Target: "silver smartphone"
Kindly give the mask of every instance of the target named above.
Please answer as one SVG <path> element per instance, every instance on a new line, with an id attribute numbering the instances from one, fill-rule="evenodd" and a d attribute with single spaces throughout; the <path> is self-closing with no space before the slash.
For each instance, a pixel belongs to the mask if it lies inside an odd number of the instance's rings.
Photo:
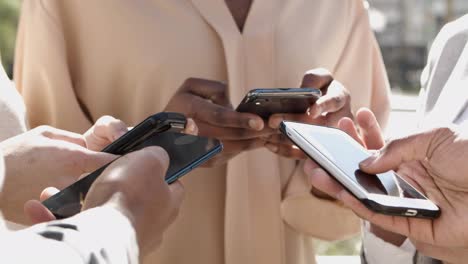
<path id="1" fill-rule="evenodd" d="M 281 123 L 281 131 L 296 145 L 315 161 L 367 207 L 372 211 L 384 214 L 410 217 L 429 218 L 437 218 L 440 214 L 439 208 L 431 201 L 393 171 L 389 171 L 381 174 L 373 175 L 367 174 L 359 169 L 359 163 L 372 155 L 350 136 L 339 129 L 286 121 Z"/>

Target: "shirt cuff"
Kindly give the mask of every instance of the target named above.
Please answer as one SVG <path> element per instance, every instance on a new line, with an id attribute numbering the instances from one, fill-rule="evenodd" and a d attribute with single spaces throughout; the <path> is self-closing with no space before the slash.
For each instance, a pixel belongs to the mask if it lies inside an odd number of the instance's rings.
<path id="1" fill-rule="evenodd" d="M 368 222 L 364 222 L 363 227 L 363 247 L 364 255 L 366 259 L 368 264 L 391 264 L 395 263 L 408 264 L 412 264 L 416 250 L 414 246 L 409 239 L 406 239 L 403 244 L 399 247 L 385 241 L 373 234 L 370 230 Z"/>
<path id="2" fill-rule="evenodd" d="M 139 257 L 139 251 L 137 241 L 136 234 L 129 220 L 122 213 L 111 207 L 105 206 L 95 208 L 81 212 L 75 216 L 64 220 L 48 222 L 49 223 L 34 226 L 28 229 L 28 232 L 33 231 L 45 237 L 51 236 L 50 238 L 56 239 L 52 235 L 58 231 L 63 234 L 60 240 L 76 250 L 84 259 L 89 259 L 91 253 L 102 255 L 108 261 L 105 263 L 138 263 Z"/>

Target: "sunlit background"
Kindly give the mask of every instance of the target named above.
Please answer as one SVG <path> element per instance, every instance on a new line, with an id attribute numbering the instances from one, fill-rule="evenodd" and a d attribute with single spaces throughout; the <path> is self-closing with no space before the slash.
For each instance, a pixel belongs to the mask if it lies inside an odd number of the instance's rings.
<path id="1" fill-rule="evenodd" d="M 419 78 L 426 61 L 428 50 L 435 36 L 444 24 L 457 18 L 468 12 L 468 0 L 370 0 L 365 2 L 368 7 L 370 14 L 371 24 L 375 32 L 380 45 L 394 94 L 392 98 L 393 109 L 389 134 L 397 134 L 392 127 L 392 120 L 398 120 L 401 128 L 402 122 L 413 123 L 412 115 L 415 107 L 415 97 L 420 87 Z M 14 48 L 20 0 L 0 0 L 0 52 L 3 63 L 10 76 L 12 71 Z M 350 240 L 332 243 L 322 242 L 317 242 L 318 251 L 319 255 L 355 255 L 359 253 L 360 247 L 359 237 Z M 399 128 L 397 132 L 403 132 Z"/>
<path id="2" fill-rule="evenodd" d="M 419 89 L 419 79 L 422 69 L 425 65 L 428 51 L 433 40 L 444 24 L 457 18 L 468 12 L 468 1 L 464 0 L 368 0 L 371 22 L 373 28 L 376 33 L 379 42 L 393 89 L 410 92 L 417 92 Z"/>

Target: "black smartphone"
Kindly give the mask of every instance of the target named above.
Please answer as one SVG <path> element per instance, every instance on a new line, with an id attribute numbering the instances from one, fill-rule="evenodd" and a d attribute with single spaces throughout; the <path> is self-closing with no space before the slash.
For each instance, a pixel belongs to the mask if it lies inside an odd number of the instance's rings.
<path id="1" fill-rule="evenodd" d="M 177 132 L 181 132 L 185 129 L 186 123 L 186 117 L 180 113 L 166 112 L 162 112 L 153 115 L 147 118 L 125 134 L 103 149 L 102 152 L 105 152 L 117 155 L 123 155 L 130 152 L 148 138 L 156 134 L 167 131 Z"/>
<path id="2" fill-rule="evenodd" d="M 310 158 L 314 160 L 369 209 L 375 212 L 390 215 L 424 218 L 437 218 L 440 214 L 440 209 L 431 201 L 392 170 L 381 174 L 373 175 L 367 174 L 359 169 L 359 163 L 372 155 L 368 151 L 347 134 L 339 129 L 293 122 L 283 121 L 280 130 L 285 135 L 296 145 L 307 154 Z"/>
<path id="3" fill-rule="evenodd" d="M 160 146 L 166 150 L 170 158 L 170 164 L 165 179 L 168 184 L 170 184 L 222 151 L 222 143 L 218 140 L 209 138 L 184 134 L 170 131 L 167 131 L 151 135 L 138 145 L 132 148 L 132 152 L 150 146 Z M 83 200 L 92 184 L 105 169 L 109 164 L 104 166 L 66 188 L 43 202 L 44 205 L 59 219 L 70 217 L 80 212 Z"/>
<path id="4" fill-rule="evenodd" d="M 250 91 L 244 98 L 237 108 L 237 112 L 246 112 L 256 114 L 264 119 L 268 119 L 272 114 L 281 113 L 286 113 L 297 114 L 306 113 L 310 106 L 314 104 L 322 95 L 320 89 L 310 88 L 279 88 L 275 89 L 255 89 Z"/>

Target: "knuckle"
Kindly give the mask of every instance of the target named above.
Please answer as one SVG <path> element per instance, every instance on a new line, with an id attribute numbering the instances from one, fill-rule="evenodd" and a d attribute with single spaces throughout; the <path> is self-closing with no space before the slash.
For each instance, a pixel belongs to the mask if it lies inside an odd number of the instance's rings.
<path id="1" fill-rule="evenodd" d="M 216 109 L 212 112 L 212 117 L 215 122 L 219 124 L 224 124 L 228 123 L 230 118 L 227 116 L 226 111 L 226 110 L 220 107 Z"/>
<path id="2" fill-rule="evenodd" d="M 77 149 L 75 150 L 71 150 L 61 153 L 64 162 L 69 164 L 73 168 L 75 172 L 81 174 L 89 172 L 86 163 L 87 165 L 90 161 L 90 157 L 84 153 L 84 152 Z"/>
<path id="3" fill-rule="evenodd" d="M 157 146 L 153 146 L 146 149 L 146 152 L 148 152 L 151 163 L 155 166 L 155 169 L 162 170 L 166 170 L 169 164 L 169 156 L 167 152 L 161 147 Z"/>
<path id="4" fill-rule="evenodd" d="M 187 78 L 184 82 L 183 85 L 184 86 L 189 86 L 194 83 L 198 82 L 200 79 L 192 77 Z"/>
<path id="5" fill-rule="evenodd" d="M 451 128 L 447 127 L 442 127 L 440 128 L 435 128 L 434 130 L 434 134 L 443 136 L 444 135 L 449 135 L 453 134 L 453 132 Z"/>
<path id="6" fill-rule="evenodd" d="M 251 131 L 250 131 L 246 129 L 238 129 L 238 130 L 237 134 L 239 138 L 244 139 L 249 138 L 251 135 Z"/>
<path id="7" fill-rule="evenodd" d="M 181 92 L 183 92 L 181 93 L 189 91 L 193 88 L 191 87 L 195 85 L 200 81 L 200 79 L 192 77 L 190 77 L 186 79 L 185 80 L 178 91 L 178 93 Z"/>
<path id="8" fill-rule="evenodd" d="M 305 75 L 306 74 L 308 74 L 318 76 L 323 76 L 332 77 L 332 75 L 330 71 L 325 68 L 321 67 L 319 68 L 317 68 L 306 71 Z"/>
<path id="9" fill-rule="evenodd" d="M 143 174 L 149 176 L 156 175 L 161 177 L 153 177 L 158 180 L 152 182 L 160 184 L 160 179 L 163 179 L 167 170 L 169 163 L 169 158 L 167 152 L 160 147 L 155 146 L 151 146 L 143 149 L 121 157 L 121 164 L 130 164 L 131 162 L 133 169 L 137 170 Z"/>
<path id="10" fill-rule="evenodd" d="M 96 122 L 96 125 L 101 125 L 109 123 L 113 121 L 114 119 L 113 117 L 108 115 L 103 115 L 105 116 L 101 116 Z"/>
<path id="11" fill-rule="evenodd" d="M 343 103 L 345 99 L 343 96 L 336 96 L 332 98 L 331 103 L 332 104 L 336 107 L 341 106 Z"/>
<path id="12" fill-rule="evenodd" d="M 318 69 L 314 69 L 307 71 L 304 75 L 303 80 L 303 84 L 309 86 L 315 86 L 315 88 L 322 88 L 329 85 L 333 80 L 331 73 L 327 70 L 323 68 L 316 68 Z"/>
<path id="13" fill-rule="evenodd" d="M 50 136 L 52 133 L 53 128 L 50 126 L 46 125 L 42 125 L 40 126 L 39 126 L 34 129 L 37 134 L 39 135 L 46 136 Z"/>
<path id="14" fill-rule="evenodd" d="M 241 145 L 241 150 L 244 151 L 245 151 L 255 148 L 256 144 L 255 140 L 249 140 L 245 142 L 243 142 L 245 143 Z"/>

